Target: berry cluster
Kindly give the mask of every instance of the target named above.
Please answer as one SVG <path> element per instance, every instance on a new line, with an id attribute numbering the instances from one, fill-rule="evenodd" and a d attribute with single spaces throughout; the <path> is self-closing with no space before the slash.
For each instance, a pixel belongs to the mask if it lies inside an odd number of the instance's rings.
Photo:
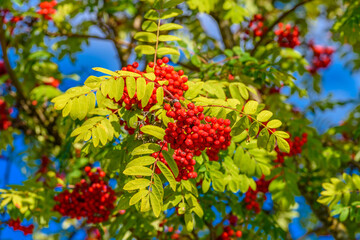
<path id="1" fill-rule="evenodd" d="M 14 219 L 10 219 L 7 223 L 9 227 L 13 228 L 14 231 L 19 230 L 23 232 L 25 236 L 33 233 L 34 226 L 35 225 L 31 224 L 28 226 L 22 226 L 20 221 L 19 219 L 13 220 Z"/>
<path id="2" fill-rule="evenodd" d="M 230 226 L 226 226 L 225 228 L 224 226 L 223 233 L 216 239 L 221 240 L 229 240 L 234 238 L 231 238 L 235 235 L 237 238 L 241 238 L 242 236 L 242 232 L 239 230 L 235 232 Z"/>
<path id="3" fill-rule="evenodd" d="M 254 191 L 250 186 L 249 188 L 245 195 L 244 201 L 246 204 L 246 209 L 255 211 L 255 213 L 259 213 L 261 210 L 259 202 L 257 202 L 258 193 L 262 193 L 263 195 L 263 200 L 266 200 L 266 195 L 264 194 L 268 192 L 269 183 L 270 184 L 272 180 L 265 180 L 265 176 L 262 176 L 261 178 L 256 181 L 257 188 Z"/>
<path id="4" fill-rule="evenodd" d="M 0 99 L 0 130 L 7 130 L 12 124 L 8 117 L 11 112 L 11 110 L 7 108 L 6 103 L 3 99 Z"/>
<path id="5" fill-rule="evenodd" d="M 278 29 L 276 30 L 275 31 L 275 35 L 279 37 L 278 38 L 277 40 L 280 47 L 293 48 L 299 45 L 300 45 L 299 36 L 299 31 L 297 26 L 292 27 L 290 24 L 286 24 L 286 26 L 285 27 L 283 23 L 279 23 L 278 25 Z"/>
<path id="6" fill-rule="evenodd" d="M 174 98 L 178 99 L 183 100 L 184 92 L 188 90 L 188 86 L 185 84 L 188 80 L 187 76 L 183 76 L 184 72 L 182 71 L 184 70 L 174 71 L 174 67 L 167 65 L 170 59 L 166 57 L 157 60 L 156 65 L 152 62 L 148 63 L 148 67 L 154 69 L 154 73 L 156 77 L 154 81 L 155 85 L 153 92 L 148 104 L 143 107 L 138 99 L 136 94 L 131 98 L 129 97 L 127 89 L 126 84 L 125 85 L 124 92 L 122 98 L 118 101 L 119 105 L 124 103 L 126 109 L 129 110 L 135 105 L 140 109 L 147 111 L 154 105 L 157 103 L 156 96 L 156 91 L 160 84 L 159 82 L 166 81 L 168 82 L 168 85 L 161 86 L 165 89 L 165 95 L 171 93 Z M 139 65 L 136 61 L 132 64 L 122 68 L 122 70 L 127 71 L 138 73 L 142 76 L 146 73 L 136 69 Z M 146 79 L 147 84 L 151 80 Z"/>
<path id="7" fill-rule="evenodd" d="M 302 150 L 302 146 L 307 142 L 307 133 L 303 133 L 301 138 L 299 137 L 295 137 L 293 141 L 290 138 L 285 140 L 288 141 L 290 148 L 290 152 L 288 153 L 281 152 L 277 146 L 275 149 L 277 153 L 277 159 L 274 160 L 274 162 L 282 164 L 283 162 L 284 164 L 284 158 L 287 157 L 295 156 L 296 155 L 301 154 Z"/>
<path id="8" fill-rule="evenodd" d="M 52 20 L 51 14 L 52 15 L 56 13 L 56 10 L 54 8 L 57 4 L 58 3 L 54 0 L 50 1 L 46 1 L 42 2 L 39 4 L 40 10 L 37 11 L 38 14 L 43 15 L 43 17 L 47 20 Z"/>
<path id="9" fill-rule="evenodd" d="M 85 169 L 89 181 L 83 179 L 75 185 L 75 188 L 70 192 L 66 190 L 53 198 L 55 201 L 59 202 L 54 208 L 54 210 L 59 212 L 61 215 L 79 219 L 82 217 L 87 217 L 87 223 L 100 223 L 98 222 L 108 221 L 111 210 L 114 209 L 114 203 L 116 199 L 115 192 L 104 179 L 106 174 L 98 168 L 96 171 L 91 171 L 91 167 L 87 166 Z"/>
<path id="10" fill-rule="evenodd" d="M 313 55 L 312 64 L 308 69 L 308 70 L 311 74 L 315 74 L 319 69 L 328 67 L 331 62 L 331 58 L 333 53 L 334 53 L 334 48 L 330 47 L 326 47 L 318 45 L 313 45 L 315 44 L 311 41 L 309 44 L 309 46 L 313 52 Z"/>
<path id="11" fill-rule="evenodd" d="M 267 29 L 266 25 L 265 27 L 264 24 L 264 18 L 262 14 L 256 14 L 250 22 L 249 21 L 248 29 L 244 30 L 247 35 L 248 36 L 243 38 L 247 39 L 248 37 L 251 34 L 256 37 L 261 37 Z"/>

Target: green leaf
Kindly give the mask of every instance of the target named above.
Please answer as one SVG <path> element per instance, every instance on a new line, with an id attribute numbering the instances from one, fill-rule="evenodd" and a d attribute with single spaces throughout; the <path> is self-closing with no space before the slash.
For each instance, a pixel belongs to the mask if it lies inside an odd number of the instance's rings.
<path id="1" fill-rule="evenodd" d="M 267 110 L 264 110 L 260 112 L 257 116 L 257 120 L 261 122 L 265 122 L 269 120 L 273 115 L 273 113 L 272 112 Z"/>
<path id="2" fill-rule="evenodd" d="M 123 171 L 123 174 L 128 175 L 145 176 L 151 176 L 153 173 L 154 172 L 150 169 L 146 167 L 140 166 L 135 166 L 128 168 Z"/>
<path id="3" fill-rule="evenodd" d="M 142 127 L 141 130 L 144 133 L 153 136 L 161 140 L 163 140 L 163 139 L 165 135 L 165 130 L 157 126 L 150 125 L 146 125 Z"/>
<path id="4" fill-rule="evenodd" d="M 266 148 L 267 151 L 269 152 L 273 151 L 273 150 L 275 147 L 275 135 L 271 134 L 267 145 Z"/>
<path id="5" fill-rule="evenodd" d="M 145 195 L 141 200 L 141 208 L 140 206 L 141 212 L 145 212 L 151 210 L 150 205 L 150 203 L 149 194 Z"/>
<path id="6" fill-rule="evenodd" d="M 137 45 L 139 46 L 135 47 L 135 51 L 140 54 L 149 55 L 151 55 L 155 53 L 155 48 L 153 46 L 147 45 Z"/>
<path id="7" fill-rule="evenodd" d="M 165 164 L 159 161 L 158 160 L 157 165 L 165 177 L 168 181 L 170 186 L 173 190 L 174 192 L 176 189 L 176 184 L 177 184 L 173 174 L 172 173 Z"/>
<path id="8" fill-rule="evenodd" d="M 249 98 L 249 93 L 245 85 L 241 83 L 241 84 L 238 85 L 241 96 L 246 100 Z"/>
<path id="9" fill-rule="evenodd" d="M 160 213 L 161 213 L 162 207 L 160 201 L 157 196 L 153 193 L 151 191 L 150 196 L 151 205 L 155 216 L 155 217 L 159 217 Z"/>
<path id="10" fill-rule="evenodd" d="M 180 41 L 181 39 L 181 38 L 171 35 L 160 35 L 158 39 L 158 40 L 163 42 L 168 41 Z"/>
<path id="11" fill-rule="evenodd" d="M 165 11 L 165 12 L 161 14 L 160 19 L 163 19 L 161 20 L 165 19 L 172 18 L 182 14 L 183 13 L 182 10 L 174 8 L 173 9 L 169 9 Z"/>
<path id="12" fill-rule="evenodd" d="M 167 151 L 163 150 L 162 152 L 164 157 L 166 161 L 173 173 L 175 177 L 177 177 L 179 173 L 179 170 L 177 165 L 175 161 L 171 155 Z"/>
<path id="13" fill-rule="evenodd" d="M 98 77 L 94 76 L 89 76 L 84 83 L 87 86 L 91 88 L 95 88 L 99 87 L 101 82 L 102 82 L 102 79 Z"/>
<path id="14" fill-rule="evenodd" d="M 211 182 L 210 179 L 209 180 L 206 176 L 203 180 L 202 185 L 202 191 L 205 193 L 209 190 Z"/>
<path id="15" fill-rule="evenodd" d="M 283 123 L 279 120 L 275 119 L 276 120 L 272 120 L 267 123 L 267 127 L 270 128 L 277 128 L 281 126 L 282 124 Z"/>
<path id="16" fill-rule="evenodd" d="M 144 18 L 147 19 L 154 20 L 158 20 L 159 18 L 159 14 L 156 10 L 152 9 L 149 10 L 149 11 L 145 13 Z"/>
<path id="17" fill-rule="evenodd" d="M 135 204 L 140 201 L 140 200 L 148 195 L 149 191 L 145 189 L 143 189 L 141 190 L 132 196 L 129 202 L 130 207 L 131 206 Z"/>
<path id="18" fill-rule="evenodd" d="M 183 0 L 171 0 L 163 4 L 163 9 L 172 8 L 185 1 Z"/>
<path id="19" fill-rule="evenodd" d="M 68 116 L 71 110 L 72 106 L 72 101 L 69 101 L 63 109 L 62 114 L 63 118 L 64 117 Z"/>
<path id="20" fill-rule="evenodd" d="M 137 32 L 134 36 L 135 39 L 139 41 L 154 43 L 156 42 L 156 35 L 154 33 L 146 32 Z"/>
<path id="21" fill-rule="evenodd" d="M 167 47 L 162 47 L 158 49 L 157 54 L 160 55 L 169 55 L 167 54 L 174 55 L 180 55 L 179 51 L 175 49 Z"/>
<path id="22" fill-rule="evenodd" d="M 193 217 L 191 213 L 186 212 L 184 216 L 185 221 L 186 229 L 188 232 L 191 232 L 193 229 L 194 228 Z"/>
<path id="23" fill-rule="evenodd" d="M 140 155 L 151 154 L 157 152 L 158 152 L 162 149 L 161 148 L 158 144 L 152 143 L 147 143 L 139 146 L 134 149 L 131 154 L 134 156 L 136 155 Z"/>
<path id="24" fill-rule="evenodd" d="M 156 78 L 155 74 L 152 72 L 148 73 L 144 73 L 143 76 L 152 81 L 154 81 Z"/>
<path id="25" fill-rule="evenodd" d="M 137 99 L 140 100 L 144 97 L 146 88 L 146 81 L 145 79 L 141 77 L 136 80 L 137 84 Z"/>
<path id="26" fill-rule="evenodd" d="M 160 105 L 164 104 L 163 103 L 164 97 L 164 91 L 162 87 L 158 87 L 160 88 L 157 88 L 156 93 L 157 104 Z"/>
<path id="27" fill-rule="evenodd" d="M 276 137 L 277 141 L 277 144 L 280 150 L 283 152 L 289 153 L 290 151 L 290 147 L 288 142 L 284 139 L 280 137 Z"/>
<path id="28" fill-rule="evenodd" d="M 91 68 L 93 69 L 93 70 L 107 74 L 113 76 L 119 76 L 119 74 L 110 70 L 105 69 L 100 67 Z"/>
<path id="29" fill-rule="evenodd" d="M 120 77 L 115 80 L 115 84 L 114 97 L 116 101 L 119 101 L 123 95 L 124 89 L 124 79 L 121 77 Z"/>
<path id="30" fill-rule="evenodd" d="M 136 90 L 136 83 L 134 77 L 127 77 L 126 80 L 126 85 L 129 97 L 132 98 L 134 97 Z"/>
<path id="31" fill-rule="evenodd" d="M 142 25 L 142 30 L 149 32 L 153 32 L 157 31 L 157 24 L 155 22 L 147 20 L 148 21 L 144 21 Z"/>
<path id="32" fill-rule="evenodd" d="M 254 121 L 251 125 L 249 129 L 249 136 L 253 138 L 253 137 L 257 136 L 257 135 L 259 131 L 259 123 Z"/>
<path id="33" fill-rule="evenodd" d="M 107 142 L 108 137 L 106 133 L 105 128 L 102 124 L 99 124 L 96 128 L 100 141 L 103 144 L 101 145 L 105 145 Z"/>
<path id="34" fill-rule="evenodd" d="M 150 185 L 150 180 L 143 178 L 140 178 L 130 181 L 124 185 L 123 189 L 128 191 L 135 190 L 147 187 Z"/>
<path id="35" fill-rule="evenodd" d="M 168 24 L 164 24 L 160 26 L 159 30 L 162 31 L 168 31 L 182 29 L 183 27 L 181 25 L 173 23 L 166 23 Z"/>
<path id="36" fill-rule="evenodd" d="M 142 107 L 145 107 L 148 103 L 152 95 L 152 94 L 154 87 L 154 82 L 151 82 L 146 85 L 145 94 L 141 101 Z"/>
<path id="37" fill-rule="evenodd" d="M 285 138 L 289 138 L 290 137 L 289 134 L 283 131 L 275 131 L 273 134 L 278 137 Z"/>
<path id="38" fill-rule="evenodd" d="M 261 130 L 258 137 L 257 141 L 257 145 L 259 148 L 263 148 L 266 149 L 269 138 L 269 133 L 267 129 L 265 128 Z"/>
<path id="39" fill-rule="evenodd" d="M 253 100 L 249 100 L 245 105 L 244 109 L 244 113 L 247 114 L 255 114 L 257 110 L 258 104 L 259 103 Z"/>
<path id="40" fill-rule="evenodd" d="M 127 164 L 125 168 L 127 168 L 135 166 L 145 166 L 150 165 L 154 163 L 156 159 L 154 157 L 148 156 L 142 156 L 144 157 L 139 157 L 131 161 Z"/>

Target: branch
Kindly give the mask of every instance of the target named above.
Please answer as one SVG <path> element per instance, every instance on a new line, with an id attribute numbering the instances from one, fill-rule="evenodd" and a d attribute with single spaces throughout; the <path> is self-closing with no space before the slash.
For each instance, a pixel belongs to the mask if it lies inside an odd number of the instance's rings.
<path id="1" fill-rule="evenodd" d="M 114 42 L 115 44 L 120 45 L 125 45 L 130 47 L 131 44 L 125 41 L 117 39 L 114 39 L 110 37 L 103 37 L 95 35 L 90 35 L 82 34 L 67 32 L 50 32 L 46 30 L 45 31 L 44 30 L 45 34 L 46 35 L 50 37 L 61 37 L 78 38 L 82 38 L 91 39 L 89 38 L 104 40 L 109 40 Z"/>
<path id="2" fill-rule="evenodd" d="M 16 98 L 18 103 L 18 107 L 26 112 L 33 117 L 38 120 L 39 124 L 45 128 L 49 134 L 54 137 L 54 143 L 61 146 L 62 140 L 60 136 L 59 133 L 52 128 L 52 123 L 48 123 L 47 118 L 41 110 L 36 108 L 31 104 L 24 91 L 22 87 L 22 84 L 17 77 L 15 73 L 11 67 L 9 59 L 7 53 L 7 42 L 4 29 L 5 23 L 2 23 L 0 27 L 0 41 L 1 47 L 3 54 L 3 58 L 7 72 L 11 80 L 12 85 L 16 88 Z"/>
<path id="3" fill-rule="evenodd" d="M 211 15 L 216 21 L 218 23 L 220 32 L 226 49 L 231 49 L 234 47 L 235 43 L 233 36 L 233 32 L 232 34 L 230 27 L 230 24 L 228 20 L 220 19 L 220 17 L 219 16 L 215 14 L 211 14 Z"/>
<path id="4" fill-rule="evenodd" d="M 272 31 L 276 25 L 286 17 L 293 12 L 299 7 L 314 0 L 305 0 L 301 2 L 300 2 L 297 4 L 292 8 L 285 12 L 267 29 L 261 37 L 260 39 L 255 45 L 251 52 L 251 56 L 252 54 L 253 56 L 257 49 L 264 40 L 270 31 Z"/>

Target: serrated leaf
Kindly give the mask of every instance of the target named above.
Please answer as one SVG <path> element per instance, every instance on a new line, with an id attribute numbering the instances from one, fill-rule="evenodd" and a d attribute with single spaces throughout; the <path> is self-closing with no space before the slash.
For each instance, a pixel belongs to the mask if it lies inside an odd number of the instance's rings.
<path id="1" fill-rule="evenodd" d="M 135 166 L 145 166 L 150 165 L 154 163 L 156 159 L 154 157 L 148 156 L 142 156 L 144 157 L 140 157 L 133 160 L 128 163 L 125 168 L 127 168 Z"/>
<path id="2" fill-rule="evenodd" d="M 138 41 L 154 43 L 156 42 L 156 35 L 154 33 L 146 32 L 138 32 L 134 35 L 134 39 L 138 40 Z"/>
<path id="3" fill-rule="evenodd" d="M 119 74 L 110 70 L 99 67 L 94 67 L 96 68 L 92 68 L 93 70 L 107 74 L 113 76 L 119 76 Z"/>
<path id="4" fill-rule="evenodd" d="M 163 9 L 172 8 L 185 1 L 183 0 L 171 0 L 163 4 Z"/>
<path id="5" fill-rule="evenodd" d="M 173 190 L 174 192 L 176 189 L 176 181 L 172 173 L 165 164 L 159 161 L 158 160 L 157 165 L 165 177 L 168 181 L 170 186 Z"/>
<path id="6" fill-rule="evenodd" d="M 167 151 L 163 150 L 162 152 L 164 157 L 166 161 L 173 173 L 175 177 L 177 177 L 179 173 L 179 170 L 177 165 L 175 161 L 171 155 Z"/>
<path id="7" fill-rule="evenodd" d="M 145 107 L 148 103 L 152 95 L 152 94 L 154 87 L 154 82 L 151 82 L 146 85 L 145 94 L 141 101 L 142 108 L 143 107 Z"/>
<path id="8" fill-rule="evenodd" d="M 153 193 L 151 191 L 150 196 L 151 205 L 155 216 L 155 217 L 159 217 L 159 216 L 161 212 L 162 207 L 160 201 L 157 196 Z"/>
<path id="9" fill-rule="evenodd" d="M 123 174 L 128 175 L 145 176 L 151 176 L 153 173 L 153 171 L 149 168 L 141 166 L 133 166 L 128 168 L 123 171 Z"/>
<path id="10" fill-rule="evenodd" d="M 203 180 L 202 185 L 202 191 L 205 193 L 209 190 L 211 182 L 210 179 L 209 180 L 206 176 Z"/>
<path id="11" fill-rule="evenodd" d="M 160 35 L 158 39 L 158 40 L 163 42 L 168 41 L 180 41 L 181 39 L 181 38 L 171 35 Z"/>
<path id="12" fill-rule="evenodd" d="M 136 90 L 136 83 L 134 77 L 127 77 L 126 80 L 126 85 L 129 97 L 132 98 L 134 97 Z"/>
<path id="13" fill-rule="evenodd" d="M 149 11 L 145 13 L 144 18 L 147 19 L 154 20 L 158 20 L 159 18 L 159 14 L 156 10 L 152 9 L 149 10 Z"/>
<path id="14" fill-rule="evenodd" d="M 85 85 L 91 88 L 95 88 L 99 87 L 102 81 L 102 79 L 98 77 L 94 76 L 89 76 L 84 83 L 84 85 Z"/>
<path id="15" fill-rule="evenodd" d="M 267 123 L 267 127 L 270 128 L 277 128 L 281 126 L 282 124 L 283 123 L 279 120 L 275 119 L 276 120 L 272 120 Z"/>
<path id="16" fill-rule="evenodd" d="M 151 55 L 155 53 L 155 48 L 153 46 L 147 45 L 137 45 L 139 46 L 135 47 L 135 51 L 140 54 Z"/>
<path id="17" fill-rule="evenodd" d="M 145 212 L 150 210 L 151 209 L 150 206 L 150 199 L 149 194 L 145 195 L 141 200 L 141 208 L 140 206 L 141 212 Z"/>
<path id="18" fill-rule="evenodd" d="M 163 139 L 165 135 L 165 130 L 157 126 L 150 125 L 146 125 L 142 127 L 141 130 L 144 133 L 153 136 L 161 140 L 163 140 Z"/>
<path id="19" fill-rule="evenodd" d="M 160 105 L 164 104 L 163 103 L 164 97 L 164 91 L 162 87 L 158 87 L 160 88 L 157 88 L 156 93 L 157 104 Z"/>
<path id="20" fill-rule="evenodd" d="M 141 77 L 136 80 L 137 84 L 137 99 L 140 100 L 144 97 L 146 88 L 146 81 L 145 79 Z"/>
<path id="21" fill-rule="evenodd" d="M 182 14 L 183 13 L 182 10 L 174 8 L 173 9 L 169 9 L 165 11 L 165 12 L 161 14 L 160 19 L 163 19 L 161 20 L 165 19 L 172 18 Z"/>
<path id="22" fill-rule="evenodd" d="M 280 150 L 283 152 L 289 153 L 290 151 L 290 147 L 288 142 L 284 139 L 280 137 L 276 137 L 277 141 L 277 144 Z"/>
<path id="23" fill-rule="evenodd" d="M 168 31 L 182 29 L 183 27 L 181 25 L 173 23 L 166 23 L 168 24 L 164 24 L 160 26 L 159 30 L 162 31 Z"/>
<path id="24" fill-rule="evenodd" d="M 285 138 L 286 139 L 290 137 L 289 134 L 283 131 L 275 131 L 273 134 L 278 137 Z"/>
<path id="25" fill-rule="evenodd" d="M 128 191 L 135 190 L 148 187 L 150 184 L 150 180 L 143 178 L 140 178 L 130 181 L 124 185 L 123 189 Z"/>
<path id="26" fill-rule="evenodd" d="M 68 116 L 71 110 L 72 106 L 72 101 L 69 101 L 63 109 L 62 114 L 63 118 L 64 117 Z"/>
<path id="27" fill-rule="evenodd" d="M 160 55 L 180 55 L 179 51 L 175 49 L 167 47 L 162 47 L 158 49 L 157 54 Z"/>
<path id="28" fill-rule="evenodd" d="M 266 148 L 267 151 L 270 152 L 275 148 L 275 135 L 272 134 L 272 136 L 271 134 L 268 142 Z"/>
<path id="29" fill-rule="evenodd" d="M 150 192 L 147 190 L 143 189 L 141 190 L 132 196 L 129 202 L 130 207 L 131 206 L 137 203 L 138 202 L 148 194 Z"/>
<path id="30" fill-rule="evenodd" d="M 194 228 L 193 217 L 191 213 L 185 213 L 185 217 L 184 215 L 186 230 L 189 232 L 191 232 L 193 229 Z"/>
<path id="31" fill-rule="evenodd" d="M 124 84 L 124 79 L 122 77 L 115 79 L 115 86 L 114 97 L 115 101 L 119 101 L 123 95 L 125 83 Z"/>
<path id="32" fill-rule="evenodd" d="M 267 110 L 264 110 L 260 112 L 257 116 L 257 120 L 261 122 L 265 122 L 269 120 L 273 115 L 273 113 L 272 112 Z"/>
<path id="33" fill-rule="evenodd" d="M 242 97 L 243 98 L 246 100 L 250 99 L 249 98 L 249 94 L 247 89 L 245 85 L 244 84 L 240 84 L 238 85 L 240 93 L 240 94 Z"/>
<path id="34" fill-rule="evenodd" d="M 140 155 L 151 154 L 157 152 L 161 150 L 161 148 L 158 144 L 152 143 L 145 143 L 147 144 L 143 144 L 135 148 L 131 153 L 134 157 L 136 155 Z"/>
<path id="35" fill-rule="evenodd" d="M 255 114 L 257 110 L 258 104 L 259 103 L 253 100 L 251 100 L 247 102 L 244 107 L 244 113 L 247 114 Z"/>
<path id="36" fill-rule="evenodd" d="M 142 30 L 150 32 L 154 32 L 157 31 L 157 24 L 155 22 L 147 20 L 148 21 L 144 21 L 142 25 Z"/>
<path id="37" fill-rule="evenodd" d="M 257 141 L 257 145 L 259 148 L 263 148 L 266 149 L 269 138 L 269 133 L 267 129 L 265 128 L 261 130 L 258 137 Z"/>

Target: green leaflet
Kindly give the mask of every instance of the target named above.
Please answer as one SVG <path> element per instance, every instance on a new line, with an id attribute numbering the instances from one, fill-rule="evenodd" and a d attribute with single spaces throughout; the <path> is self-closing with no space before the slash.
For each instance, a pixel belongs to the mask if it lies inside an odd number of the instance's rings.
<path id="1" fill-rule="evenodd" d="M 124 185 L 123 189 L 128 191 L 135 190 L 147 187 L 150 185 L 150 180 L 143 178 L 140 178 L 130 181 Z"/>
<path id="2" fill-rule="evenodd" d="M 136 90 L 136 83 L 134 77 L 127 77 L 126 80 L 126 85 L 129 97 L 132 98 L 134 97 Z"/>
<path id="3" fill-rule="evenodd" d="M 141 190 L 135 194 L 130 198 L 129 205 L 131 206 L 135 204 L 141 200 L 143 198 L 147 196 L 148 196 L 149 191 L 147 189 L 143 189 Z"/>
<path id="4" fill-rule="evenodd" d="M 158 52 L 157 50 L 158 55 L 180 55 L 179 51 L 175 49 L 167 47 L 162 47 L 158 49 Z"/>
<path id="5" fill-rule="evenodd" d="M 244 109 L 244 113 L 247 114 L 255 114 L 257 110 L 258 104 L 259 103 L 253 100 L 250 100 L 245 104 Z"/>
<path id="6" fill-rule="evenodd" d="M 147 143 L 139 146 L 134 149 L 131 154 L 134 156 L 136 155 L 140 155 L 151 154 L 155 152 L 157 152 L 161 150 L 161 147 L 157 144 L 151 143 Z"/>
<path id="7" fill-rule="evenodd" d="M 151 176 L 153 173 L 153 171 L 149 168 L 141 166 L 133 166 L 128 168 L 123 171 L 123 174 L 127 175 L 144 176 Z"/>
<path id="8" fill-rule="evenodd" d="M 139 41 L 154 43 L 156 42 L 156 34 L 148 32 L 137 32 L 134 36 L 135 39 Z"/>
<path id="9" fill-rule="evenodd" d="M 176 185 L 177 183 L 175 179 L 173 174 L 172 173 L 165 164 L 159 161 L 158 160 L 157 165 L 165 177 L 168 181 L 170 185 L 170 186 L 173 190 L 174 192 L 176 189 Z"/>
<path id="10" fill-rule="evenodd" d="M 177 165 L 174 159 L 173 158 L 167 151 L 163 150 L 162 152 L 164 157 L 166 161 L 173 173 L 175 177 L 177 177 L 179 173 L 179 170 Z"/>
<path id="11" fill-rule="evenodd" d="M 284 152 L 288 153 L 290 152 L 290 148 L 289 144 L 286 140 L 281 137 L 276 136 L 278 137 L 276 137 L 277 143 L 277 144 L 280 150 Z"/>
<path id="12" fill-rule="evenodd" d="M 261 122 L 265 122 L 269 120 L 273 115 L 273 113 L 267 110 L 264 110 L 260 112 L 257 116 L 257 120 Z"/>
<path id="13" fill-rule="evenodd" d="M 146 88 L 146 81 L 143 77 L 136 79 L 137 87 L 137 99 L 140 100 L 144 97 Z"/>
<path id="14" fill-rule="evenodd" d="M 270 128 L 277 128 L 281 126 L 282 124 L 283 123 L 279 120 L 275 119 L 276 120 L 272 120 L 267 123 L 267 127 Z"/>
<path id="15" fill-rule="evenodd" d="M 145 107 L 148 103 L 151 97 L 154 87 L 154 82 L 151 82 L 146 85 L 146 87 L 145 94 L 141 101 L 142 107 Z"/>
<path id="16" fill-rule="evenodd" d="M 144 133 L 153 136 L 161 140 L 163 140 L 163 139 L 165 135 L 165 130 L 157 126 L 150 125 L 146 125 L 142 127 L 141 130 Z"/>
<path id="17" fill-rule="evenodd" d="M 167 23 L 162 25 L 161 25 L 159 29 L 161 31 L 168 31 L 182 29 L 183 27 L 181 25 L 173 23 Z"/>
<path id="18" fill-rule="evenodd" d="M 125 168 L 127 168 L 135 166 L 145 166 L 150 165 L 154 163 L 156 159 L 154 157 L 148 156 L 142 156 L 144 157 L 140 157 L 133 160 L 128 163 Z"/>
<path id="19" fill-rule="evenodd" d="M 162 87 L 158 87 L 160 88 L 157 88 L 156 93 L 157 104 L 160 105 L 164 104 L 163 103 L 164 97 L 164 89 Z"/>

